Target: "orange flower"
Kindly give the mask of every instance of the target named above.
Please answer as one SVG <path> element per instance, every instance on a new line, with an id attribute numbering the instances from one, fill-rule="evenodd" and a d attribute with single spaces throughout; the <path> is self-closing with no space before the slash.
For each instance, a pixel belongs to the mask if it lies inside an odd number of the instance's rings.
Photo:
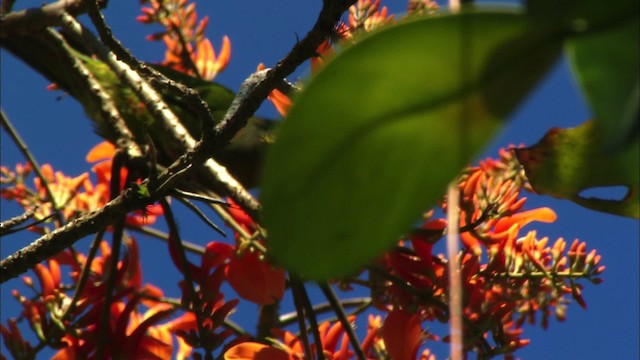
<path id="1" fill-rule="evenodd" d="M 196 52 L 193 55 L 193 59 L 199 74 L 204 79 L 209 80 L 213 80 L 219 72 L 225 69 L 229 62 L 231 53 L 231 45 L 230 40 L 226 34 L 223 38 L 222 48 L 218 57 L 216 57 L 215 51 L 209 39 L 206 38 L 198 43 Z"/>
<path id="2" fill-rule="evenodd" d="M 103 141 L 92 148 L 88 153 L 85 160 L 90 163 L 97 162 L 92 168 L 92 171 L 98 176 L 98 184 L 105 184 L 108 189 L 112 176 L 112 160 L 115 155 L 116 148 L 110 143 L 106 141 Z M 121 181 L 120 188 L 124 188 L 127 175 L 127 168 L 122 168 L 120 172 L 120 177 Z M 103 203 L 99 206 L 105 205 Z"/>
<path id="3" fill-rule="evenodd" d="M 103 141 L 95 146 L 87 153 L 86 160 L 89 163 L 94 163 L 99 161 L 111 159 L 115 154 L 115 146 L 111 143 L 107 141 Z"/>
<path id="4" fill-rule="evenodd" d="M 84 185 L 87 192 L 80 197 L 80 201 L 95 208 L 105 205 L 109 199 L 108 191 L 112 176 L 112 160 L 116 150 L 115 146 L 106 140 L 91 148 L 86 157 L 86 162 L 97 162 L 92 169 L 98 178 L 98 183 L 95 188 L 89 183 Z M 152 224 L 156 221 L 158 216 L 163 214 L 162 207 L 158 204 L 148 205 L 144 210 L 135 211 L 133 214 L 126 216 L 126 223 L 131 226 L 139 227 Z M 124 189 L 128 173 L 126 168 L 120 169 L 120 189 Z M 93 210 L 91 208 L 86 210 Z"/>
<path id="5" fill-rule="evenodd" d="M 460 239 L 464 246 L 468 249 L 476 256 L 481 256 L 482 254 L 482 249 L 480 241 L 474 236 L 470 233 L 468 232 L 464 232 L 460 234 Z"/>
<path id="6" fill-rule="evenodd" d="M 75 212 L 85 210 L 76 208 L 74 201 L 83 184 L 88 177 L 88 173 L 84 173 L 74 178 L 69 177 L 59 171 L 54 171 L 50 164 L 44 164 L 41 169 L 43 176 L 47 180 L 49 188 L 54 197 L 55 205 L 68 205 L 63 208 L 63 214 L 66 219 L 72 218 Z M 44 202 L 36 214 L 36 218 L 43 218 L 51 214 L 52 210 L 45 184 L 43 184 L 40 178 L 35 178 L 34 181 L 35 188 L 41 202 Z"/>
<path id="7" fill-rule="evenodd" d="M 388 16 L 388 10 L 386 6 L 379 8 L 380 0 L 358 0 L 358 2 L 349 8 L 349 27 L 352 33 L 361 29 L 368 32 L 381 26 L 389 22 L 394 16 Z"/>
<path id="8" fill-rule="evenodd" d="M 286 360 L 294 359 L 284 350 L 263 344 L 251 342 L 243 342 L 232 347 L 224 353 L 224 360 Z"/>
<path id="9" fill-rule="evenodd" d="M 334 56 L 335 56 L 335 52 L 332 46 L 330 41 L 327 39 L 319 45 L 316 51 L 317 55 L 311 58 L 311 72 L 314 74 L 318 72 L 324 65 L 324 64 Z"/>
<path id="10" fill-rule="evenodd" d="M 510 216 L 499 219 L 496 223 L 494 229 L 494 236 L 499 236 L 509 230 L 513 225 L 517 225 L 519 229 L 531 222 L 536 221 L 551 223 L 557 219 L 557 216 L 553 210 L 547 207 L 543 207 L 525 211 L 523 211 Z"/>
<path id="11" fill-rule="evenodd" d="M 382 320 L 380 315 L 369 314 L 368 321 L 367 334 L 362 342 L 361 346 L 365 354 L 373 353 L 379 350 L 384 347 L 384 342 L 379 336 L 379 330 L 382 326 Z"/>
<path id="12" fill-rule="evenodd" d="M 142 8 L 142 15 L 137 17 L 138 21 L 147 24 L 157 23 L 164 27 L 164 31 L 158 32 L 147 36 L 147 40 L 154 41 L 161 39 L 165 42 L 166 46 L 165 58 L 162 64 L 189 75 L 198 76 L 207 80 L 211 80 L 228 65 L 231 49 L 229 37 L 224 36 L 220 53 L 217 57 L 211 42 L 204 35 L 209 20 L 206 16 L 197 22 L 196 3 L 190 3 L 186 0 L 173 1 L 168 4 L 159 0 L 151 0 L 148 7 Z"/>
<path id="13" fill-rule="evenodd" d="M 181 332 L 187 332 L 191 330 L 197 329 L 197 323 L 196 318 L 194 313 L 190 312 L 186 312 L 180 317 L 161 325 L 162 328 L 174 334 Z M 176 357 L 178 359 L 187 359 L 191 353 L 192 348 L 182 337 L 178 336 L 178 353 Z"/>
<path id="14" fill-rule="evenodd" d="M 273 89 L 268 96 L 268 100 L 274 105 L 276 109 L 282 116 L 286 116 L 292 104 L 292 102 L 289 97 L 278 89 Z M 264 64 L 260 63 L 257 68 L 257 72 L 263 70 L 266 68 Z"/>
<path id="15" fill-rule="evenodd" d="M 286 116 L 292 104 L 292 102 L 289 97 L 278 89 L 274 89 L 268 96 L 268 98 L 276 108 L 276 109 L 282 116 Z"/>
<path id="16" fill-rule="evenodd" d="M 49 268 L 48 268 L 41 264 L 37 264 L 33 269 L 36 274 L 36 276 L 40 282 L 42 291 L 42 297 L 52 296 L 58 290 L 59 290 L 61 278 L 59 265 L 58 262 L 51 258 L 49 261 Z"/>
<path id="17" fill-rule="evenodd" d="M 283 341 L 276 346 L 270 346 L 263 344 L 252 342 L 244 342 L 236 345 L 225 352 L 224 356 L 225 360 L 252 360 L 256 359 L 271 360 L 298 360 L 303 359 L 304 352 L 302 342 L 293 333 L 279 329 L 274 329 L 272 333 Z M 346 360 L 352 356 L 348 349 L 349 342 L 341 323 L 337 322 L 332 325 L 328 322 L 323 322 L 318 328 L 323 351 L 327 359 Z M 356 318 L 352 316 L 348 319 L 353 322 Z M 340 348 L 337 347 L 340 341 Z"/>

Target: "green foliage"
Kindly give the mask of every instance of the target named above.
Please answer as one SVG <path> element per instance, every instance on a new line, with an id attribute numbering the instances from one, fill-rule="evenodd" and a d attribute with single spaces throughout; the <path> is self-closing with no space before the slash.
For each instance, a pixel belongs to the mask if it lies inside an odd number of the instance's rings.
<path id="1" fill-rule="evenodd" d="M 441 197 L 447 184 L 491 139 L 493 133 L 557 58 L 561 43 L 550 33 L 530 27 L 526 16 L 514 11 L 497 10 L 415 19 L 386 28 L 367 37 L 345 50 L 325 67 L 307 86 L 291 110 L 268 157 L 263 185 L 264 223 L 269 231 L 269 243 L 277 260 L 286 267 L 308 278 L 317 279 L 346 275 L 393 244 L 399 235 L 408 230 L 421 213 Z"/>
<path id="2" fill-rule="evenodd" d="M 264 222 L 268 229 L 274 256 L 283 265 L 311 279 L 319 279 L 346 275 L 373 258 L 395 242 L 397 236 L 407 231 L 422 211 L 435 203 L 453 177 L 490 139 L 493 132 L 554 62 L 562 45 L 569 50 L 576 74 L 607 135 L 606 140 L 584 132 L 571 133 L 584 148 L 581 152 L 561 147 L 557 150 L 565 156 L 578 157 L 569 170 L 560 170 L 567 181 L 574 176 L 582 179 L 566 190 L 549 192 L 597 210 L 635 216 L 638 204 L 635 195 L 620 205 L 596 205 L 595 201 L 577 197 L 579 190 L 599 184 L 602 176 L 594 178 L 592 171 L 607 163 L 606 157 L 616 155 L 603 150 L 604 146 L 627 144 L 618 156 L 627 163 L 612 162 L 610 170 L 616 172 L 615 183 L 635 185 L 629 169 L 639 161 L 629 153 L 636 139 L 622 136 L 636 125 L 638 113 L 638 21 L 637 2 L 630 0 L 608 5 L 595 1 L 570 1 L 563 3 L 544 1 L 529 1 L 527 15 L 479 7 L 461 14 L 412 19 L 370 34 L 343 51 L 311 81 L 295 103 L 268 158 L 263 187 Z M 548 176 L 553 165 L 541 164 Z M 584 156 L 595 156 L 598 160 L 588 160 Z"/>
<path id="3" fill-rule="evenodd" d="M 617 147 L 634 140 L 632 135 L 638 131 L 637 127 L 640 98 L 640 50 L 638 46 L 640 42 L 640 19 L 636 16 L 604 31 L 572 39 L 568 43 L 568 51 L 576 77 L 582 88 L 598 120 L 598 124 L 606 135 L 605 145 Z M 640 13 L 637 9 L 636 14 Z"/>
<path id="4" fill-rule="evenodd" d="M 528 179 L 536 192 L 560 198 L 569 199 L 585 207 L 599 211 L 630 217 L 640 218 L 639 167 L 638 155 L 640 151 L 637 140 L 623 152 L 613 154 L 605 150 L 603 133 L 591 121 L 571 129 L 553 129 L 536 145 L 529 148 L 516 150 L 517 158 L 524 166 Z M 626 197 L 620 200 L 610 200 L 594 198 L 587 198 L 580 196 L 581 192 L 591 187 L 625 186 L 628 190 Z"/>
<path id="5" fill-rule="evenodd" d="M 566 49 L 576 78 L 596 117 L 595 124 L 587 123 L 575 129 L 551 131 L 537 146 L 519 152 L 519 156 L 535 189 L 539 192 L 574 201 L 579 204 L 598 211 L 633 217 L 639 217 L 638 190 L 639 139 L 640 79 L 640 4 L 637 0 L 625 0 L 608 3 L 596 1 L 572 1 L 560 2 L 543 0 L 529 2 L 529 13 L 542 25 L 551 23 L 567 29 Z M 628 197 L 621 201 L 607 201 L 600 199 L 586 199 L 579 196 L 580 191 L 590 187 L 616 185 L 628 186 L 629 192 Z"/>

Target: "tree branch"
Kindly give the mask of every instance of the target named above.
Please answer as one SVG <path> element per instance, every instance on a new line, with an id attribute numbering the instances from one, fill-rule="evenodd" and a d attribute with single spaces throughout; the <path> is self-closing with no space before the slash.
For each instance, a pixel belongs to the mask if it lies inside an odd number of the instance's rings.
<path id="1" fill-rule="evenodd" d="M 16 35 L 22 35 L 29 34 L 48 27 L 58 25 L 60 16 L 65 12 L 74 16 L 82 14 L 88 10 L 87 5 L 85 0 L 60 0 L 56 2 L 44 5 L 40 7 L 26 9 L 8 13 L 0 18 L 0 38 Z"/>
<path id="2" fill-rule="evenodd" d="M 279 61 L 275 67 L 255 73 L 246 80 L 240 90 L 222 122 L 217 125 L 212 135 L 218 142 L 227 143 L 235 133 L 245 125 L 246 121 L 256 110 L 273 89 L 279 85 L 281 81 L 294 71 L 297 67 L 310 58 L 317 55 L 316 51 L 318 47 L 332 32 L 335 25 L 340 19 L 341 16 L 356 0 L 324 0 L 322 9 L 313 27 L 302 40 L 295 45 L 286 57 Z M 211 153 L 216 150 L 216 142 L 211 139 L 205 138 L 205 145 Z"/>
<path id="3" fill-rule="evenodd" d="M 323 7 L 313 28 L 301 41 L 294 46 L 290 53 L 273 68 L 253 75 L 249 77 L 236 97 L 224 120 L 216 126 L 211 136 L 207 137 L 166 169 L 158 178 L 144 181 L 141 185 L 149 190 L 149 197 L 142 197 L 136 189 L 129 188 L 102 208 L 88 213 L 70 223 L 39 238 L 31 244 L 4 259 L 0 263 L 1 276 L 0 284 L 25 272 L 41 261 L 51 257 L 82 238 L 110 225 L 121 215 L 144 206 L 165 195 L 175 186 L 177 181 L 194 168 L 204 163 L 227 143 L 246 123 L 274 87 L 306 60 L 316 54 L 316 49 L 330 33 L 342 14 L 356 0 L 340 1 L 325 0 Z M 259 208 L 256 203 L 246 209 L 256 216 Z"/>
<path id="4" fill-rule="evenodd" d="M 22 224 L 34 216 L 39 207 L 38 206 L 34 206 L 25 211 L 24 213 L 11 218 L 4 221 L 0 222 L 0 235 L 7 235 L 11 233 L 16 231 L 14 228 L 19 225 Z"/>
<path id="5" fill-rule="evenodd" d="M 154 118 L 161 124 L 165 133 L 173 138 L 175 146 L 179 146 L 182 153 L 188 152 L 197 145 L 196 141 L 158 93 L 135 71 L 125 63 L 121 61 L 76 20 L 67 14 L 62 14 L 62 25 L 74 36 L 84 43 L 117 74 L 120 79 L 140 98 Z M 205 171 L 200 173 L 205 176 L 204 183 L 218 185 L 227 191 L 232 198 L 242 205 L 255 212 L 259 207 L 257 200 L 221 165 L 211 158 L 211 153 L 204 162 Z M 232 135 L 236 134 L 240 129 L 239 127 Z M 203 164 L 200 161 L 197 165 Z M 213 116 L 209 114 L 210 119 Z"/>

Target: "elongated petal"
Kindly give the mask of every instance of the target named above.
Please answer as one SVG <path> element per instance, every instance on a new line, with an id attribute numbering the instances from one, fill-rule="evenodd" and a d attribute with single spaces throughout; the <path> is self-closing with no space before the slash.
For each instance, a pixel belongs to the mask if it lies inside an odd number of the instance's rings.
<path id="1" fill-rule="evenodd" d="M 86 161 L 89 163 L 93 163 L 101 160 L 110 159 L 114 156 L 115 152 L 115 146 L 107 141 L 103 141 L 92 148 L 89 152 L 86 157 Z"/>
<path id="2" fill-rule="evenodd" d="M 548 223 L 554 222 L 557 218 L 555 212 L 551 209 L 547 207 L 543 207 L 517 213 L 509 217 L 502 218 L 495 224 L 494 233 L 501 233 L 508 230 L 513 224 L 517 224 L 520 228 L 534 221 L 538 221 Z"/>
<path id="3" fill-rule="evenodd" d="M 268 346 L 264 344 L 250 342 L 246 342 L 234 346 L 225 352 L 224 357 L 225 360 L 289 360 L 290 358 L 288 353 L 283 350 Z"/>
<path id="4" fill-rule="evenodd" d="M 393 310 L 387 317 L 382 328 L 382 336 L 387 350 L 391 358 L 395 360 L 414 360 L 416 356 L 421 340 L 422 334 L 420 319 L 418 314 L 411 314 L 403 310 Z"/>

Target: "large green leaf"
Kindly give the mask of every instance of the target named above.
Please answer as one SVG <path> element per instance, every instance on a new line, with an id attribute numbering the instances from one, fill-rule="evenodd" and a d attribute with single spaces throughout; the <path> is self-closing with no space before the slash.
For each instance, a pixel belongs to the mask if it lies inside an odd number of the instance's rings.
<path id="1" fill-rule="evenodd" d="M 540 142 L 533 147 L 516 150 L 517 158 L 524 167 L 529 181 L 536 192 L 570 200 L 590 209 L 629 217 L 640 218 L 639 168 L 640 164 L 640 155 L 639 138 L 637 134 L 629 147 L 623 152 L 619 152 L 613 155 L 603 147 L 604 136 L 591 120 L 575 128 L 550 130 Z M 625 186 L 628 191 L 623 199 L 612 200 L 581 196 L 582 192 L 590 188 Z"/>
<path id="2" fill-rule="evenodd" d="M 558 26 L 564 28 L 567 32 L 574 33 L 583 33 L 595 31 L 600 31 L 617 23 L 626 21 L 631 17 L 638 15 L 638 4 L 637 0 L 621 0 L 610 2 L 605 2 L 598 0 L 565 0 L 561 1 L 553 0 L 526 0 L 527 15 L 536 23 L 541 26 Z"/>
<path id="3" fill-rule="evenodd" d="M 606 31 L 588 36 L 574 38 L 568 44 L 568 50 L 576 76 L 602 128 L 606 132 L 608 145 L 619 145 L 628 142 L 630 133 L 637 126 L 640 101 L 640 24 L 636 16 L 635 21 L 631 21 Z"/>
<path id="4" fill-rule="evenodd" d="M 525 17 L 515 11 L 486 11 L 417 19 L 388 27 L 367 37 L 343 51 L 313 79 L 297 99 L 281 129 L 268 157 L 262 187 L 263 221 L 269 232 L 269 243 L 276 261 L 310 280 L 346 275 L 354 271 L 392 245 L 399 235 L 407 231 L 423 211 L 434 204 L 443 194 L 447 184 L 491 138 L 496 128 L 554 62 L 559 52 L 561 40 L 549 33 L 529 26 Z"/>
<path id="5" fill-rule="evenodd" d="M 598 126 L 605 132 L 605 145 L 611 148 L 621 147 L 633 140 L 629 135 L 638 131 L 640 101 L 640 2 L 636 0 L 620 0 L 612 2 L 605 2 L 598 0 L 569 0 L 559 2 L 555 0 L 530 1 L 529 8 L 531 16 L 546 22 L 553 21 L 563 24 L 571 35 L 567 39 L 567 51 L 576 77 L 597 119 Z"/>

